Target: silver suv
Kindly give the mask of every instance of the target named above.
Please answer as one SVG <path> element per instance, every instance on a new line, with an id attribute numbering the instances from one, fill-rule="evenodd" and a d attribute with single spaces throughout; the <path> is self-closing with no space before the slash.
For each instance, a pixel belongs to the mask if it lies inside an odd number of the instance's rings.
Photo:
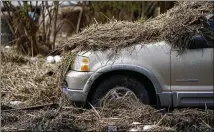
<path id="1" fill-rule="evenodd" d="M 208 43 L 199 36 L 195 36 L 192 40 L 192 44 L 183 53 L 179 53 L 180 50 L 172 49 L 170 45 L 164 41 L 142 45 L 141 43 L 130 47 L 124 48 L 115 56 L 111 56 L 111 51 L 96 51 L 84 53 L 80 53 L 75 59 L 72 69 L 67 73 L 65 81 L 62 87 L 64 92 L 72 101 L 85 103 L 89 102 L 94 105 L 99 104 L 101 99 L 106 96 L 114 98 L 120 98 L 126 96 L 130 93 L 134 94 L 139 100 L 146 104 L 154 105 L 164 107 L 195 107 L 214 106 L 214 46 L 213 42 Z"/>

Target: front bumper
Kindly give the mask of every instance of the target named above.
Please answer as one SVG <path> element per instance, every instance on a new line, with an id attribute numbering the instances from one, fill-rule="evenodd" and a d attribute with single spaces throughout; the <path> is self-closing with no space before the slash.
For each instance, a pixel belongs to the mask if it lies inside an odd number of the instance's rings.
<path id="1" fill-rule="evenodd" d="M 66 76 L 65 82 L 62 85 L 62 91 L 71 101 L 76 102 L 80 102 L 85 103 L 87 99 L 88 91 L 87 92 L 84 88 L 88 80 L 93 73 L 94 72 L 82 72 L 74 71 L 70 71 Z"/>
<path id="2" fill-rule="evenodd" d="M 62 90 L 65 95 L 72 101 L 74 102 L 78 102 L 85 103 L 87 98 L 87 93 L 86 93 L 82 90 L 74 90 L 70 89 L 67 87 L 63 87 Z"/>

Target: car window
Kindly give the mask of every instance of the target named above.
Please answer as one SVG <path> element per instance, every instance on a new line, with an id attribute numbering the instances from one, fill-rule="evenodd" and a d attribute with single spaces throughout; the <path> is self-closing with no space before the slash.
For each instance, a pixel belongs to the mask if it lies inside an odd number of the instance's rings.
<path id="1" fill-rule="evenodd" d="M 210 25 L 212 31 L 214 34 L 214 16 L 212 16 L 208 21 Z"/>
<path id="2" fill-rule="evenodd" d="M 209 18 L 208 22 L 209 26 L 209 30 L 213 33 L 210 34 L 212 35 L 208 37 L 210 38 L 205 37 L 202 35 L 196 35 L 192 36 L 191 41 L 190 39 L 189 49 L 193 49 L 208 48 L 214 48 L 214 16 L 210 17 L 212 18 Z"/>
<path id="3" fill-rule="evenodd" d="M 214 48 L 214 41 L 212 40 L 207 40 L 201 35 L 196 35 L 192 37 L 190 42 L 189 49 L 193 49 L 208 48 Z"/>

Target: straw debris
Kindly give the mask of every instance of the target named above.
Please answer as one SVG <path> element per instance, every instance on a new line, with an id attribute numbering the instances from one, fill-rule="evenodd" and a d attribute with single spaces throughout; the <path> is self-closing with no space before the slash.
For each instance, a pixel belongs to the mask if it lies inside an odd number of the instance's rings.
<path id="1" fill-rule="evenodd" d="M 99 50 L 114 49 L 118 50 L 124 47 L 130 46 L 134 44 L 142 43 L 145 44 L 149 42 L 155 42 L 163 40 L 167 41 L 170 44 L 175 48 L 179 48 L 180 50 L 184 50 L 188 46 L 190 37 L 196 34 L 202 34 L 208 39 L 214 39 L 211 36 L 212 33 L 210 29 L 207 29 L 207 26 L 205 16 L 210 13 L 211 14 L 213 10 L 213 5 L 211 1 L 206 1 L 200 2 L 198 1 L 194 2 L 188 1 L 183 2 L 179 2 L 176 6 L 165 13 L 153 19 L 149 19 L 143 23 L 138 22 L 134 22 L 120 21 L 113 20 L 108 23 L 104 24 L 94 24 L 84 29 L 81 33 L 74 35 L 70 38 L 62 43 L 63 44 L 60 48 L 65 51 L 74 50 L 72 49 L 76 48 L 80 51 Z"/>
<path id="2" fill-rule="evenodd" d="M 144 105 L 138 101 L 129 99 L 120 99 L 122 100 L 113 101 L 107 105 L 103 107 L 94 109 L 99 113 L 100 117 L 97 116 L 96 112 L 92 109 L 88 110 L 80 108 L 70 107 L 61 106 L 60 109 L 45 109 L 38 111 L 18 111 L 15 113 L 7 112 L 3 112 L 2 116 L 3 120 L 3 129 L 7 127 L 12 126 L 16 128 L 23 129 L 31 131 L 103 131 L 108 126 L 116 126 L 119 131 L 125 131 L 129 130 L 134 127 L 132 122 L 139 122 L 138 128 L 142 131 L 145 125 L 158 125 L 149 131 L 213 131 L 214 125 L 213 127 L 214 121 L 213 114 L 214 114 L 212 110 L 186 109 L 175 110 L 170 113 L 164 113 L 159 111 L 155 109 L 150 106 Z M 118 103 L 120 105 L 118 108 Z"/>
<path id="3" fill-rule="evenodd" d="M 28 59 L 27 57 L 17 53 L 14 49 L 7 50 L 5 49 L 1 46 L 0 48 L 2 49 L 1 52 L 1 61 L 4 62 L 11 62 L 24 64 L 30 61 Z"/>
<path id="4" fill-rule="evenodd" d="M 57 86 L 58 82 L 57 81 L 57 66 L 45 63 L 45 61 L 43 57 L 37 56 L 37 62 L 31 62 L 29 57 L 18 54 L 12 50 L 10 51 L 2 51 L 1 54 L 2 61 L 1 64 L 1 88 L 3 93 L 7 93 L 2 98 L 2 102 L 8 103 L 10 101 L 14 101 L 12 100 L 24 102 L 27 105 L 40 104 L 56 101 L 57 97 L 59 93 L 59 90 Z"/>

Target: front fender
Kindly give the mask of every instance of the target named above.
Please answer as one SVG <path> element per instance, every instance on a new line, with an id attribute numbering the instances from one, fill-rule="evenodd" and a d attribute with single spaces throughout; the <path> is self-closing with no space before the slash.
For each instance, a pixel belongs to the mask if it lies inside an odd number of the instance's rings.
<path id="1" fill-rule="evenodd" d="M 142 74 L 147 77 L 147 78 L 151 80 L 151 81 L 154 86 L 155 90 L 157 94 L 162 92 L 161 87 L 162 89 L 162 87 L 161 83 L 160 83 L 155 75 L 150 71 L 143 67 L 138 66 L 129 64 L 114 64 L 116 65 L 106 66 L 101 68 L 92 74 L 89 79 L 88 79 L 84 88 L 84 92 L 88 93 L 91 87 L 96 80 L 97 79 L 103 74 L 109 72 L 120 70 L 128 70 L 137 72 Z"/>

